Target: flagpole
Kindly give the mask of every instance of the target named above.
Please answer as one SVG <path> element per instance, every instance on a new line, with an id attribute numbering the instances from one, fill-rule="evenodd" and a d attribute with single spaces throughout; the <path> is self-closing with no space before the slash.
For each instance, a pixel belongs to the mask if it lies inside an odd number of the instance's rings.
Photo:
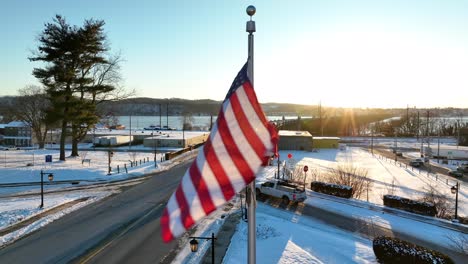
<path id="1" fill-rule="evenodd" d="M 255 211 L 256 207 L 255 186 L 255 179 L 249 185 L 247 189 L 247 193 L 246 200 L 248 207 L 248 264 L 256 264 L 256 215 Z M 254 76 L 253 72 L 254 60 L 254 37 L 253 33 L 256 31 L 255 26 L 255 21 L 252 21 L 252 16 L 256 13 L 256 8 L 251 5 L 247 7 L 246 12 L 250 17 L 250 21 L 247 21 L 246 26 L 246 32 L 249 32 L 248 39 L 248 76 L 253 87 L 254 87 Z"/>

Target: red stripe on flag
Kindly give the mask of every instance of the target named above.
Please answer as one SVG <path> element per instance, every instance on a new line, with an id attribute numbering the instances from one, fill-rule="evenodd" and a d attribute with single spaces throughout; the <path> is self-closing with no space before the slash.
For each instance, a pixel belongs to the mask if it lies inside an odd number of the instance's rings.
<path id="1" fill-rule="evenodd" d="M 190 176 L 194 187 L 197 192 L 201 204 L 204 210 L 205 214 L 208 214 L 216 209 L 216 207 L 213 202 L 207 185 L 205 181 L 202 177 L 200 171 L 198 167 L 197 162 L 194 162 L 190 168 L 189 171 Z"/>
<path id="2" fill-rule="evenodd" d="M 195 223 L 191 216 L 190 212 L 190 208 L 188 203 L 186 199 L 182 188 L 182 184 L 179 184 L 179 185 L 175 193 L 176 201 L 177 199 L 178 206 L 181 212 L 180 218 L 182 223 L 186 229 Z"/>
<path id="3" fill-rule="evenodd" d="M 163 212 L 160 222 L 161 229 L 163 241 L 165 242 L 169 242 L 174 239 L 174 237 L 170 229 L 169 224 L 170 219 L 169 218 L 168 208 L 166 207 Z"/>
<path id="4" fill-rule="evenodd" d="M 265 152 L 265 148 L 263 144 L 258 135 L 252 127 L 242 108 L 238 97 L 236 93 L 231 96 L 230 103 L 238 123 L 245 137 L 256 153 L 259 159 L 263 159 Z"/>
<path id="5" fill-rule="evenodd" d="M 253 180 L 255 172 L 252 171 L 249 165 L 240 151 L 236 143 L 233 138 L 232 134 L 227 124 L 227 121 L 224 114 L 223 110 L 218 116 L 218 131 L 221 137 L 225 147 L 237 169 L 244 180 L 245 184 L 249 183 Z"/>
<path id="6" fill-rule="evenodd" d="M 227 201 L 235 195 L 235 191 L 224 169 L 220 163 L 216 154 L 212 146 L 211 137 L 210 137 L 205 144 L 203 149 L 205 156 L 205 158 L 219 184 L 224 196 L 224 199 Z"/>

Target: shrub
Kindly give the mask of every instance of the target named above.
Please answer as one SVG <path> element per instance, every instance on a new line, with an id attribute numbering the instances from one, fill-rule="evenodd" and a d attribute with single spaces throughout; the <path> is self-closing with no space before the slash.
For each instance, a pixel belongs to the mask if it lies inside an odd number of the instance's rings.
<path id="1" fill-rule="evenodd" d="M 399 209 L 414 213 L 430 216 L 436 216 L 437 212 L 435 205 L 431 203 L 427 202 L 421 202 L 397 196 L 391 195 L 384 195 L 383 199 L 384 205 L 390 207 Z"/>
<path id="2" fill-rule="evenodd" d="M 388 264 L 399 263 L 417 263 L 444 264 L 455 263 L 449 257 L 439 252 L 395 238 L 381 236 L 374 239 L 373 242 L 373 251 L 380 263 Z"/>
<path id="3" fill-rule="evenodd" d="M 352 187 L 344 185 L 340 185 L 336 184 L 315 181 L 311 182 L 311 190 L 318 192 L 335 196 L 343 198 L 351 198 L 352 196 Z"/>

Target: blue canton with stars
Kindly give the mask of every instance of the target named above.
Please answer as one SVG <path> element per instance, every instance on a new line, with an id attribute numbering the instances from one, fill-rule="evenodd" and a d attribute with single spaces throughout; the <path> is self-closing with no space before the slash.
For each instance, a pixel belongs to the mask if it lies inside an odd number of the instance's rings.
<path id="1" fill-rule="evenodd" d="M 248 77 L 248 62 L 245 63 L 245 64 L 239 72 L 233 82 L 224 100 L 225 101 L 229 99 L 230 97 L 236 90 L 238 88 L 244 83 L 247 81 L 250 81 Z"/>

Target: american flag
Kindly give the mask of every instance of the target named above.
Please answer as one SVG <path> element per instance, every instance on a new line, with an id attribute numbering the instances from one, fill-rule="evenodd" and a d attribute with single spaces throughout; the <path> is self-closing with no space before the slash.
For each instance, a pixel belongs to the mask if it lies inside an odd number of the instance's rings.
<path id="1" fill-rule="evenodd" d="M 228 201 L 238 192 L 255 179 L 255 175 L 261 166 L 275 153 L 278 137 L 276 130 L 273 125 L 268 122 L 261 108 L 248 75 L 248 63 L 246 63 L 235 79 L 223 103 L 216 122 L 211 131 L 209 138 L 190 167 L 186 172 L 175 192 L 169 200 L 161 218 L 162 239 L 167 242 L 182 234 L 199 220 L 209 214 Z"/>

